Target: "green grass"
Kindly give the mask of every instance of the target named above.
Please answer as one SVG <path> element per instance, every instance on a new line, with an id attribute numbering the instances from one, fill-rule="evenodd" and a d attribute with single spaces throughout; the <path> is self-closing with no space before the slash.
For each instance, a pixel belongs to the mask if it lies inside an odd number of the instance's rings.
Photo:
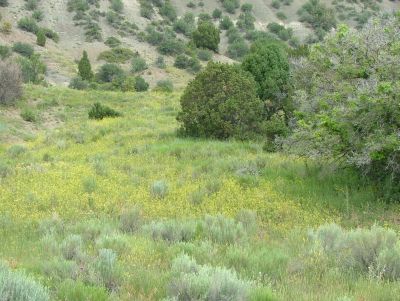
<path id="1" fill-rule="evenodd" d="M 25 269 L 50 290 L 52 300 L 101 300 L 104 295 L 111 300 L 159 300 L 166 297 L 172 277 L 171 262 L 183 252 L 193 257 L 199 265 L 234 268 L 240 278 L 272 291 L 277 300 L 348 300 L 397 300 L 398 282 L 387 283 L 358 274 L 344 274 L 339 271 L 328 272 L 326 262 L 318 257 L 307 257 L 307 229 L 335 221 L 345 227 L 370 226 L 375 223 L 399 230 L 395 220 L 400 206 L 384 204 L 375 198 L 371 187 L 366 186 L 349 170 L 333 170 L 331 166 L 284 155 L 263 153 L 262 143 L 254 142 L 198 140 L 177 138 L 175 117 L 179 109 L 179 91 L 167 94 L 153 92 L 135 93 L 101 92 L 27 86 L 22 100 L 14 107 L 0 108 L 0 177 L 0 215 L 0 258 L 16 269 Z M 205 215 L 233 218 L 245 208 L 257 212 L 258 233 L 245 234 L 246 239 L 227 243 L 211 240 L 201 223 Z M 97 101 L 124 114 L 120 117 L 97 121 L 88 119 L 88 110 Z M 80 235 L 83 243 L 78 258 L 66 263 L 61 249 L 69 235 Z M 195 222 L 194 235 L 189 241 L 172 241 L 153 239 L 148 229 L 164 229 L 165 236 L 182 237 L 176 231 L 187 231 Z M 126 232 L 120 224 L 120 214 L 139 207 L 140 216 L 132 231 Z M 113 248 L 118 257 L 112 266 L 99 270 L 99 253 L 101 248 Z M 39 116 L 34 123 L 24 121 L 19 115 L 27 106 Z M 74 261 L 81 269 L 72 276 L 69 270 Z M 216 232 L 232 231 L 232 225 Z M 189 228 L 179 230 L 179 223 Z M 55 266 L 45 267 L 49 261 Z M 162 222 L 152 226 L 151 221 Z"/>

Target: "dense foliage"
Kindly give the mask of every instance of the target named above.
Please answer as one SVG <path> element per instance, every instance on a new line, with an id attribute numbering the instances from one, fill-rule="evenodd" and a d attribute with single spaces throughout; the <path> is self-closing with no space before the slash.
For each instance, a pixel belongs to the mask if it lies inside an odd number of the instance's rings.
<path id="1" fill-rule="evenodd" d="M 184 134 L 197 137 L 206 137 L 222 139 L 233 137 L 243 139 L 256 135 L 261 131 L 263 114 L 263 104 L 256 94 L 256 85 L 252 77 L 238 67 L 225 64 L 215 63 L 209 63 L 204 71 L 198 74 L 194 80 L 190 82 L 181 98 L 182 112 L 179 113 L 178 120 L 181 124 L 181 132 Z"/>
<path id="2" fill-rule="evenodd" d="M 90 62 L 86 51 L 84 51 L 81 59 L 79 62 L 78 66 L 79 76 L 83 79 L 88 81 L 92 80 L 93 76 L 94 76 L 92 71 Z"/>
<path id="3" fill-rule="evenodd" d="M 298 112 L 293 136 L 287 142 L 287 147 L 297 153 L 314 157 L 334 158 L 345 165 L 355 167 L 365 175 L 377 181 L 384 196 L 400 200 L 400 139 L 399 135 L 400 123 L 400 53 L 399 49 L 400 31 L 400 20 L 398 16 L 389 19 L 375 20 L 359 32 L 352 30 L 345 26 L 340 27 L 337 33 L 331 35 L 322 43 L 313 47 L 308 59 L 301 59 L 297 61 L 295 73 L 296 96 Z"/>
<path id="4" fill-rule="evenodd" d="M 113 109 L 98 102 L 97 102 L 95 103 L 94 103 L 89 112 L 88 115 L 90 119 L 95 119 L 99 120 L 103 119 L 107 117 L 117 117 L 121 116 L 121 113 L 118 112 Z"/>
<path id="5" fill-rule="evenodd" d="M 218 46 L 220 42 L 220 34 L 218 29 L 210 22 L 201 22 L 198 26 L 196 31 L 193 32 L 193 41 L 198 48 L 204 48 L 209 49 L 214 51 L 218 51 Z"/>

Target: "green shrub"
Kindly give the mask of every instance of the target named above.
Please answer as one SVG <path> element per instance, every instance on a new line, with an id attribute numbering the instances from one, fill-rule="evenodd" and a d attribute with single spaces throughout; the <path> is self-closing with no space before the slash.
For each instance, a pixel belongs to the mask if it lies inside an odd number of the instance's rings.
<path id="1" fill-rule="evenodd" d="M 123 0 L 110 0 L 111 4 L 111 9 L 118 13 L 122 13 L 124 6 L 123 2 L 121 1 Z"/>
<path id="2" fill-rule="evenodd" d="M 154 13 L 154 9 L 151 3 L 147 0 L 141 0 L 139 1 L 140 5 L 140 15 L 145 18 L 150 19 L 152 18 L 155 12 Z"/>
<path id="3" fill-rule="evenodd" d="M 124 254 L 128 249 L 129 251 L 129 244 L 125 236 L 119 234 L 111 233 L 113 234 L 109 234 L 103 235 L 96 240 L 96 247 L 102 249 L 110 249 L 117 253 L 118 254 Z"/>
<path id="4" fill-rule="evenodd" d="M 67 260 L 60 258 L 56 257 L 50 260 L 44 261 L 41 265 L 41 271 L 45 276 L 50 277 L 59 281 L 63 281 L 65 279 L 76 279 L 79 275 L 80 270 L 78 265 L 75 261 Z M 53 243 L 55 238 L 52 236 Z"/>
<path id="5" fill-rule="evenodd" d="M 91 65 L 86 51 L 83 51 L 83 55 L 78 65 L 78 73 L 81 78 L 86 81 L 90 81 L 93 79 L 94 75 L 92 71 Z"/>
<path id="6" fill-rule="evenodd" d="M 72 78 L 69 85 L 69 88 L 79 90 L 85 90 L 89 88 L 89 82 L 85 80 L 84 80 L 79 76 Z"/>
<path id="7" fill-rule="evenodd" d="M 12 52 L 11 53 L 11 48 L 7 46 L 3 45 L 0 45 L 0 56 L 1 60 L 4 60 L 11 56 Z"/>
<path id="8" fill-rule="evenodd" d="M 210 22 L 203 22 L 198 25 L 197 29 L 193 33 L 192 38 L 195 45 L 199 48 L 204 48 L 209 49 L 214 51 L 218 51 L 218 46 L 220 42 L 220 37 L 219 30 Z"/>
<path id="9" fill-rule="evenodd" d="M 168 193 L 168 185 L 165 181 L 161 180 L 160 180 L 153 182 L 150 188 L 150 192 L 153 197 L 158 199 L 162 199 L 166 197 Z"/>
<path id="10" fill-rule="evenodd" d="M 336 18 L 333 9 L 329 8 L 323 3 L 318 0 L 310 0 L 302 6 L 298 12 L 300 22 L 305 22 L 309 24 L 316 30 L 321 30 L 327 32 L 336 27 Z"/>
<path id="11" fill-rule="evenodd" d="M 276 15 L 278 19 L 282 20 L 286 20 L 287 18 L 286 14 L 283 12 L 277 12 Z"/>
<path id="12" fill-rule="evenodd" d="M 43 11 L 39 10 L 34 10 L 34 12 L 32 14 L 32 18 L 36 20 L 38 22 L 42 21 L 44 17 L 44 15 Z"/>
<path id="13" fill-rule="evenodd" d="M 38 5 L 38 0 L 25 0 L 26 4 L 25 2 L 25 9 L 29 11 L 32 11 L 36 9 Z"/>
<path id="14" fill-rule="evenodd" d="M 240 14 L 237 22 L 236 25 L 239 29 L 246 30 L 253 30 L 255 27 L 254 23 L 256 19 L 255 18 L 251 12 L 244 12 Z"/>
<path id="15" fill-rule="evenodd" d="M 63 257 L 67 260 L 77 260 L 81 259 L 83 250 L 82 251 L 83 246 L 83 242 L 81 236 L 77 235 L 69 235 L 69 236 L 65 238 L 61 245 L 61 249 Z"/>
<path id="16" fill-rule="evenodd" d="M 175 21 L 176 17 L 177 19 L 177 14 L 175 9 L 170 0 L 165 0 L 163 4 L 159 9 L 159 11 L 160 15 L 170 21 Z"/>
<path id="17" fill-rule="evenodd" d="M 163 240 L 171 243 L 182 242 L 187 242 L 193 240 L 195 236 L 197 224 L 195 222 L 185 221 L 180 221 L 170 220 L 163 222 L 153 222 L 149 225 L 144 228 L 144 231 L 149 233 L 153 240 Z"/>
<path id="18" fill-rule="evenodd" d="M 197 53 L 197 57 L 201 60 L 204 61 L 208 61 L 212 59 L 212 57 L 213 53 L 207 49 L 199 49 Z"/>
<path id="19" fill-rule="evenodd" d="M 45 33 L 41 30 L 40 29 L 37 33 L 37 38 L 36 42 L 38 46 L 44 47 L 46 43 L 46 37 Z"/>
<path id="20" fill-rule="evenodd" d="M 25 146 L 21 145 L 12 145 L 7 151 L 7 155 L 12 158 L 16 158 L 21 156 L 22 155 L 27 152 L 27 150 Z"/>
<path id="21" fill-rule="evenodd" d="M 226 139 L 232 137 L 243 139 L 252 137 L 261 131 L 262 127 L 263 113 L 263 103 L 257 98 L 256 91 L 256 84 L 251 76 L 237 67 L 218 63 L 209 63 L 204 71 L 198 74 L 194 80 L 187 86 L 180 100 L 182 109 L 177 118 L 181 125 L 180 131 L 182 134 L 197 137 L 208 137 L 220 139 Z"/>
<path id="22" fill-rule="evenodd" d="M 143 92 L 148 90 L 149 86 L 149 85 L 145 80 L 145 79 L 140 76 L 137 76 L 135 79 L 135 83 L 134 88 L 135 86 L 135 91 L 139 92 Z"/>
<path id="23" fill-rule="evenodd" d="M 120 224 L 120 229 L 125 233 L 134 233 L 138 231 L 142 227 L 143 221 L 144 223 L 143 216 L 141 210 L 137 207 L 133 207 L 132 209 L 124 211 L 120 216 L 119 222 Z"/>
<path id="24" fill-rule="evenodd" d="M 44 32 L 45 36 L 50 39 L 57 43 L 59 40 L 59 35 L 54 31 L 50 29 L 46 28 L 40 28 L 40 30 Z"/>
<path id="25" fill-rule="evenodd" d="M 195 29 L 195 19 L 193 14 L 191 13 L 187 13 L 176 21 L 175 20 L 173 27 L 176 32 L 181 33 L 189 37 Z"/>
<path id="26" fill-rule="evenodd" d="M 248 55 L 243 59 L 242 68 L 252 74 L 257 84 L 257 92 L 259 97 L 263 100 L 268 100 L 272 102 L 268 109 L 268 115 L 269 117 L 281 110 L 288 112 L 290 108 L 288 101 L 289 82 L 290 78 L 289 71 L 289 64 L 287 55 L 282 46 L 276 43 L 264 40 L 261 40 L 253 44 Z"/>
<path id="27" fill-rule="evenodd" d="M 21 71 L 18 65 L 12 62 L 8 61 L 0 61 L 0 105 L 8 104 L 12 104 L 16 102 L 22 95 L 22 80 L 23 80 Z"/>
<path id="28" fill-rule="evenodd" d="M 236 9 L 240 7 L 240 1 L 238 0 L 222 0 L 222 4 L 225 9 L 228 13 L 234 14 Z"/>
<path id="29" fill-rule="evenodd" d="M 157 48 L 160 53 L 166 55 L 177 55 L 183 53 L 185 49 L 185 46 L 183 42 L 173 37 L 168 36 L 161 40 L 161 41 Z"/>
<path id="30" fill-rule="evenodd" d="M 103 288 L 100 287 L 90 286 L 79 281 L 67 280 L 60 284 L 57 295 L 59 300 L 63 300 L 86 301 L 108 301 L 109 299 L 107 291 Z"/>
<path id="31" fill-rule="evenodd" d="M 136 55 L 134 53 L 131 49 L 125 48 L 116 47 L 109 50 L 107 50 L 100 53 L 97 59 L 99 60 L 103 60 L 109 63 L 124 63 Z"/>
<path id="32" fill-rule="evenodd" d="M 35 112 L 33 110 L 28 108 L 24 108 L 21 112 L 20 115 L 22 118 L 24 120 L 28 122 L 36 122 L 37 118 L 37 116 Z"/>
<path id="33" fill-rule="evenodd" d="M 271 5 L 273 8 L 278 9 L 280 8 L 281 4 L 280 0 L 272 0 Z"/>
<path id="34" fill-rule="evenodd" d="M 118 38 L 114 37 L 109 37 L 109 39 L 108 37 L 104 43 L 108 46 L 112 48 L 113 48 L 117 47 L 121 45 L 121 41 Z"/>
<path id="35" fill-rule="evenodd" d="M 227 30 L 233 27 L 234 25 L 234 24 L 229 17 L 230 16 L 224 16 L 220 22 L 219 24 L 219 28 L 222 30 Z"/>
<path id="36" fill-rule="evenodd" d="M 249 48 L 246 42 L 242 39 L 235 41 L 228 46 L 227 53 L 228 57 L 229 57 L 236 60 L 239 59 L 243 58 L 249 51 Z"/>
<path id="37" fill-rule="evenodd" d="M 250 3 L 244 3 L 243 5 L 242 3 L 241 10 L 243 12 L 251 12 L 253 9 L 253 5 Z"/>
<path id="38" fill-rule="evenodd" d="M 35 33 L 39 30 L 39 27 L 37 23 L 36 24 L 36 20 L 30 17 L 22 17 L 18 22 L 18 27 L 23 30 L 28 32 Z"/>
<path id="39" fill-rule="evenodd" d="M 174 88 L 171 80 L 161 80 L 157 82 L 155 90 L 157 91 L 164 92 L 172 92 Z"/>
<path id="40" fill-rule="evenodd" d="M 29 44 L 21 42 L 17 42 L 13 44 L 12 50 L 17 53 L 25 57 L 30 57 L 34 54 L 34 50 L 33 47 Z"/>
<path id="41" fill-rule="evenodd" d="M 98 102 L 93 104 L 88 114 L 90 119 L 94 119 L 101 120 L 108 117 L 118 117 L 122 114 L 106 106 L 102 105 Z"/>
<path id="42" fill-rule="evenodd" d="M 0 264 L 0 285 L 1 299 L 9 301 L 46 301 L 50 300 L 49 294 L 46 289 L 36 282 L 23 274 L 21 274 L 11 271 L 8 267 L 3 264 Z"/>
<path id="43" fill-rule="evenodd" d="M 202 223 L 202 231 L 204 236 L 211 241 L 216 243 L 225 244 L 232 244 L 241 240 L 245 240 L 247 238 L 247 234 L 244 229 L 242 223 L 236 223 L 233 219 L 222 216 L 223 215 L 211 216 L 207 215 L 204 219 Z"/>
<path id="44" fill-rule="evenodd" d="M 157 57 L 155 64 L 155 66 L 161 69 L 165 69 L 166 67 L 166 65 L 165 60 L 163 56 L 158 56 L 160 57 Z"/>
<path id="45" fill-rule="evenodd" d="M 99 254 L 94 263 L 94 273 L 95 271 L 94 277 L 95 283 L 103 285 L 110 291 L 115 290 L 118 286 L 121 276 L 120 272 L 117 266 L 117 257 L 116 253 L 112 250 L 108 249 L 100 249 Z"/>
<path id="46" fill-rule="evenodd" d="M 222 16 L 222 11 L 220 9 L 216 8 L 217 9 L 214 9 L 212 13 L 212 17 L 215 19 L 220 19 Z"/>
<path id="47" fill-rule="evenodd" d="M 237 275 L 234 271 L 218 267 L 213 267 L 206 265 L 199 265 L 187 255 L 180 255 L 172 262 L 172 272 L 173 278 L 168 287 L 168 295 L 178 301 L 185 300 L 230 300 L 234 301 L 247 300 L 251 287 L 251 283 L 239 279 Z"/>
<path id="48" fill-rule="evenodd" d="M 110 83 L 115 79 L 123 77 L 125 73 L 124 72 L 119 66 L 115 64 L 108 63 L 101 66 L 97 74 L 96 75 L 97 80 L 101 82 Z"/>
<path id="49" fill-rule="evenodd" d="M 7 7 L 9 5 L 8 0 L 0 0 L 0 7 Z"/>
<path id="50" fill-rule="evenodd" d="M 198 16 L 198 24 L 200 24 L 202 22 L 212 22 L 212 17 L 207 13 L 200 13 Z"/>
<path id="51" fill-rule="evenodd" d="M 131 62 L 131 71 L 135 73 L 143 71 L 147 69 L 149 69 L 148 68 L 147 64 L 145 60 L 139 56 L 134 56 Z"/>
<path id="52" fill-rule="evenodd" d="M 399 153 L 398 124 L 400 120 L 400 113 L 398 105 L 399 87 L 397 83 L 400 78 L 399 72 L 390 70 L 399 70 L 392 62 L 399 62 L 399 52 L 392 51 L 391 45 L 396 42 L 393 35 L 398 33 L 399 20 L 394 17 L 383 20 L 377 19 L 359 32 L 349 30 L 348 26 L 341 26 L 335 34 L 330 35 L 316 49 L 312 48 L 305 64 L 294 73 L 296 91 L 302 91 L 303 96 L 299 98 L 298 117 L 294 132 L 285 144 L 285 148 L 289 151 L 307 156 L 311 155 L 338 160 L 342 166 L 354 168 L 363 176 L 374 184 L 378 198 L 395 201 L 400 200 L 400 185 Z M 369 51 L 363 54 L 357 45 L 364 45 L 370 49 L 374 49 L 381 54 L 374 55 Z M 373 78 L 376 79 L 373 89 L 365 89 Z M 379 46 L 371 41 L 376 38 L 383 42 Z M 362 60 L 351 60 L 356 56 L 362 56 Z M 383 52 L 387 53 L 384 60 L 381 60 Z M 311 73 L 314 78 L 306 80 Z M 389 34 L 392 29 L 397 33 Z M 337 49 L 341 49 L 341 54 L 337 53 Z"/>
<path id="53" fill-rule="evenodd" d="M 47 69 L 47 67 L 40 58 L 40 54 L 33 54 L 31 57 L 27 58 L 23 57 L 18 60 L 21 70 L 24 82 L 29 83 L 38 84 L 44 81 L 44 76 Z"/>
<path id="54" fill-rule="evenodd" d="M 383 228 L 378 226 L 374 226 L 369 229 L 358 229 L 347 231 L 334 224 L 329 225 L 323 225 L 316 230 L 310 233 L 311 247 L 314 253 L 322 251 L 325 256 L 333 258 L 337 266 L 346 271 L 352 271 L 361 273 L 375 277 L 391 280 L 396 280 L 400 279 L 400 266 L 399 262 L 400 256 L 400 241 L 396 233 L 392 230 Z"/>

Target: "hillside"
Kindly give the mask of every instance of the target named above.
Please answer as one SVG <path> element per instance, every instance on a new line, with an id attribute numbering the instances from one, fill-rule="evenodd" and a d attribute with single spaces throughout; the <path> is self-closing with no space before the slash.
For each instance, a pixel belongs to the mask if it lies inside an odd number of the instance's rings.
<path id="1" fill-rule="evenodd" d="M 0 45 L 11 45 L 16 42 L 26 42 L 35 45 L 36 38 L 34 34 L 21 30 L 18 26 L 18 22 L 21 18 L 31 16 L 33 11 L 39 12 L 42 16 L 38 24 L 42 27 L 52 30 L 60 36 L 57 43 L 49 39 L 45 47 L 34 46 L 36 51 L 40 53 L 48 67 L 46 77 L 49 82 L 58 84 L 67 85 L 72 77 L 76 74 L 76 60 L 80 58 L 83 50 L 87 50 L 95 69 L 105 62 L 97 59 L 101 52 L 110 49 L 104 42 L 108 37 L 117 37 L 122 41 L 122 46 L 140 54 L 151 67 L 143 73 L 145 77 L 152 85 L 159 79 L 173 78 L 175 83 L 185 83 L 190 76 L 174 68 L 161 69 L 154 66 L 154 62 L 160 55 L 156 47 L 143 40 L 145 30 L 150 23 L 157 24 L 165 29 L 172 26 L 174 21 L 165 21 L 165 17 L 161 16 L 155 6 L 153 16 L 149 18 L 143 17 L 141 11 L 143 4 L 138 0 L 122 0 L 123 6 L 121 11 L 111 16 L 114 23 L 110 23 L 108 14 L 113 11 L 109 0 L 101 0 L 95 1 L 79 14 L 75 11 L 68 8 L 68 3 L 80 2 L 73 0 L 60 0 L 38 1 L 12 0 L 7 7 L 0 7 L 3 22 L 11 22 L 12 30 L 10 34 L 0 33 Z M 302 0 L 289 1 L 249 0 L 239 4 L 249 3 L 253 6 L 251 14 L 255 17 L 254 24 L 256 30 L 268 32 L 267 25 L 273 21 L 293 30 L 293 36 L 301 42 L 314 31 L 307 22 L 300 22 L 298 11 L 306 1 Z M 399 8 L 399 2 L 386 0 L 380 2 L 370 1 L 339 1 L 321 1 L 328 7 L 332 7 L 339 22 L 346 22 L 354 26 L 358 25 L 355 19 L 359 17 L 364 22 L 372 13 L 390 11 Z M 186 13 L 193 13 L 195 17 L 205 13 L 211 14 L 216 9 L 220 9 L 223 16 L 228 16 L 236 23 L 242 11 L 238 7 L 231 12 L 227 12 L 221 1 L 212 0 L 200 1 L 192 1 L 194 7 L 188 7 L 189 0 L 172 0 L 172 6 L 177 14 L 178 19 Z M 223 31 L 218 54 L 214 54 L 214 60 L 231 61 L 227 56 L 228 40 Z M 167 66 L 172 66 L 174 61 L 173 57 L 166 55 Z M 35 10 L 26 6 L 31 2 L 37 3 Z M 177 38 L 187 42 L 188 38 L 179 33 Z M 87 36 L 88 29 L 94 36 Z M 218 25 L 219 18 L 212 21 Z M 129 70 L 129 63 L 124 67 Z M 151 0 L 147 2 L 152 7 Z"/>

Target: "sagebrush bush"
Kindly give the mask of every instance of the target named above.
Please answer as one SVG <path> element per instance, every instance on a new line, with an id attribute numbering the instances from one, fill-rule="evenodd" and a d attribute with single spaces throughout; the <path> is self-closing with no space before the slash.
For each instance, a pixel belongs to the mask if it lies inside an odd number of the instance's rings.
<path id="1" fill-rule="evenodd" d="M 119 269 L 117 265 L 117 257 L 116 253 L 112 250 L 108 249 L 101 249 L 98 256 L 93 264 L 94 277 L 94 281 L 99 284 L 103 285 L 110 291 L 114 290 L 117 288 L 120 281 L 120 273 Z"/>
<path id="2" fill-rule="evenodd" d="M 197 223 L 192 221 L 185 221 L 170 220 L 162 222 L 153 222 L 144 228 L 145 232 L 149 233 L 150 236 L 155 240 L 163 240 L 167 241 L 171 243 L 182 242 L 186 242 L 190 241 L 194 239 L 196 233 Z"/>
<path id="3" fill-rule="evenodd" d="M 182 110 L 178 115 L 177 120 L 181 123 L 180 134 L 196 137 L 205 137 L 221 139 L 225 139 L 233 137 L 243 139 L 253 137 L 262 131 L 263 113 L 263 105 L 256 95 L 256 84 L 251 76 L 237 67 L 226 64 L 216 63 L 209 63 L 204 71 L 200 72 L 187 86 L 180 100 Z"/>
<path id="4" fill-rule="evenodd" d="M 144 220 L 143 215 L 141 211 L 138 207 L 134 207 L 132 208 L 124 211 L 120 216 L 120 230 L 126 233 L 134 233 L 138 231 L 142 227 Z"/>
<path id="5" fill-rule="evenodd" d="M 109 83 L 113 81 L 115 79 L 117 79 L 124 76 L 126 74 L 125 73 L 122 68 L 115 64 L 109 63 L 108 63 L 101 66 L 97 74 L 96 75 L 97 80 L 101 82 Z"/>
<path id="6" fill-rule="evenodd" d="M 165 92 L 173 92 L 174 86 L 173 87 L 173 82 L 170 80 L 161 80 L 157 82 L 155 89 L 156 91 Z"/>
<path id="7" fill-rule="evenodd" d="M 312 252 L 319 252 L 320 249 L 327 256 L 333 258 L 336 264 L 346 272 L 351 271 L 372 276 L 375 278 L 382 278 L 392 280 L 400 279 L 400 267 L 399 263 L 400 255 L 400 241 L 398 236 L 393 230 L 380 227 L 375 225 L 368 229 L 359 228 L 354 230 L 346 231 L 334 224 L 319 227 L 317 230 L 310 232 L 310 237 L 312 244 Z"/>
<path id="8" fill-rule="evenodd" d="M 173 278 L 168 287 L 168 295 L 178 301 L 191 300 L 202 300 L 217 301 L 221 300 L 240 301 L 247 300 L 251 287 L 250 283 L 240 279 L 234 271 L 218 267 L 213 267 L 206 265 L 199 265 L 187 255 L 180 255 L 172 262 L 172 270 Z"/>
<path id="9" fill-rule="evenodd" d="M 109 50 L 107 50 L 100 53 L 97 59 L 99 60 L 103 60 L 109 63 L 124 63 L 130 59 L 135 55 L 133 51 L 127 48 L 116 47 Z"/>
<path id="10" fill-rule="evenodd" d="M 63 257 L 67 260 L 78 260 L 81 258 L 83 250 L 82 251 L 83 245 L 83 241 L 81 236 L 77 235 L 69 235 L 69 236 L 65 238 L 61 245 L 61 249 Z"/>
<path id="11" fill-rule="evenodd" d="M 1 60 L 5 60 L 6 59 L 12 55 L 11 48 L 7 46 L 3 45 L 0 45 L 0 58 Z"/>
<path id="12" fill-rule="evenodd" d="M 4 263 L 0 263 L 0 299 L 8 301 L 46 301 L 50 300 L 50 298 L 47 290 L 39 284 L 30 278 L 29 278 L 23 274 L 11 271 Z"/>
<path id="13" fill-rule="evenodd" d="M 19 66 L 11 62 L 0 61 L 0 105 L 8 104 L 12 104 L 22 96 L 22 74 Z"/>
<path id="14" fill-rule="evenodd" d="M 131 64 L 131 68 L 132 72 L 137 73 L 135 72 L 140 72 L 145 70 L 148 69 L 148 66 L 145 60 L 139 56 L 136 56 L 132 58 Z"/>
<path id="15" fill-rule="evenodd" d="M 37 23 L 36 20 L 31 17 L 22 17 L 18 22 L 18 27 L 23 30 L 28 32 L 35 33 L 36 35 L 37 31 L 38 33 L 39 27 Z"/>
<path id="16" fill-rule="evenodd" d="M 80 269 L 78 265 L 75 261 L 69 260 L 65 260 L 64 258 L 54 257 L 53 259 L 44 261 L 41 265 L 40 269 L 42 273 L 48 277 L 50 277 L 59 281 L 62 281 L 66 279 L 76 279 L 79 277 Z"/>
<path id="17" fill-rule="evenodd" d="M 69 84 L 69 88 L 79 90 L 85 90 L 89 88 L 90 84 L 89 82 L 83 79 L 79 76 L 72 78 Z"/>
<path id="18" fill-rule="evenodd" d="M 31 57 L 34 53 L 34 49 L 30 44 L 22 42 L 17 42 L 13 44 L 12 50 L 17 53 L 25 57 Z"/>
<path id="19" fill-rule="evenodd" d="M 166 197 L 168 193 L 168 183 L 162 180 L 158 180 L 154 182 L 153 182 L 150 188 L 151 195 L 155 198 L 161 199 Z"/>
<path id="20" fill-rule="evenodd" d="M 228 218 L 221 215 L 214 216 L 206 215 L 201 224 L 202 234 L 208 239 L 214 242 L 222 244 L 230 244 L 241 241 L 247 239 L 247 234 L 242 223 L 236 223 L 234 219 Z"/>
<path id="21" fill-rule="evenodd" d="M 121 41 L 118 38 L 114 37 L 109 37 L 109 39 L 108 37 L 104 43 L 108 46 L 112 48 L 117 47 L 121 45 Z"/>
<path id="22" fill-rule="evenodd" d="M 129 247 L 128 240 L 127 242 L 126 237 L 120 234 L 114 233 L 110 233 L 112 234 L 108 234 L 100 236 L 96 241 L 96 247 L 99 249 L 109 249 L 120 255 L 127 251 Z"/>

